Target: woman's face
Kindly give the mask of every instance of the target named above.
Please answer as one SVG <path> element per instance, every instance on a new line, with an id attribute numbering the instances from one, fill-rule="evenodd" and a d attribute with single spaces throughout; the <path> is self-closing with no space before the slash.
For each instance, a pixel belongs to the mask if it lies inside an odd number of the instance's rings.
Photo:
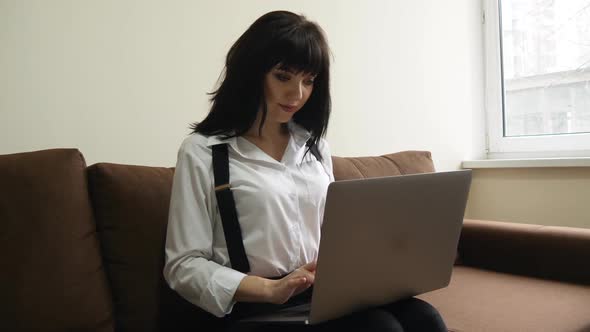
<path id="1" fill-rule="evenodd" d="M 278 65 L 270 70 L 265 76 L 264 83 L 264 92 L 267 105 L 267 121 L 285 123 L 289 121 L 295 113 L 302 108 L 309 98 L 312 92 L 314 84 L 314 75 L 302 72 L 297 73 L 294 71 L 286 69 L 279 69 Z"/>

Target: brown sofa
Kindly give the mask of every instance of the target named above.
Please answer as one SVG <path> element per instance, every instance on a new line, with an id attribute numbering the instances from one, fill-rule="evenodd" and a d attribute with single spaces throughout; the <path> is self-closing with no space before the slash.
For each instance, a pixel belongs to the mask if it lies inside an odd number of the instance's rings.
<path id="1" fill-rule="evenodd" d="M 175 331 L 187 326 L 193 331 L 207 331 L 207 321 L 199 311 L 168 288 L 162 278 L 163 252 L 169 199 L 173 168 L 136 166 L 101 163 L 87 167 L 82 155 L 77 149 L 54 149 L 0 156 L 0 248 L 2 267 L 0 275 L 0 329 L 8 331 L 157 331 Z M 450 287 L 420 296 L 439 308 L 451 331 L 590 331 L 590 230 L 469 220 L 465 220 L 459 247 L 460 262 L 455 266 Z M 408 151 L 379 157 L 351 158 L 334 157 L 334 171 L 336 180 L 435 171 L 429 152 Z"/>

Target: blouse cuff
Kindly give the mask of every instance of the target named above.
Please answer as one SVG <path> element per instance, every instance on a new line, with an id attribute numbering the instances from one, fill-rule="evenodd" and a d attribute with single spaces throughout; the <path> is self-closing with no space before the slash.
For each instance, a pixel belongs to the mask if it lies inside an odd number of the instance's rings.
<path id="1" fill-rule="evenodd" d="M 218 317 L 222 317 L 230 313 L 236 301 L 234 299 L 234 295 L 240 283 L 246 274 L 224 266 L 222 266 L 213 273 L 207 286 L 207 288 L 203 294 L 200 301 L 205 308 L 214 315 Z"/>

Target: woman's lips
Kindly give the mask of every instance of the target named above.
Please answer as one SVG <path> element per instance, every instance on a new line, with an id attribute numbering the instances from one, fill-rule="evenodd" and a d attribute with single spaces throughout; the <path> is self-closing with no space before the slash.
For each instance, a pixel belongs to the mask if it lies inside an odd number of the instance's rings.
<path id="1" fill-rule="evenodd" d="M 290 113 L 296 112 L 297 108 L 296 106 L 291 106 L 280 104 L 279 105 L 283 111 Z"/>

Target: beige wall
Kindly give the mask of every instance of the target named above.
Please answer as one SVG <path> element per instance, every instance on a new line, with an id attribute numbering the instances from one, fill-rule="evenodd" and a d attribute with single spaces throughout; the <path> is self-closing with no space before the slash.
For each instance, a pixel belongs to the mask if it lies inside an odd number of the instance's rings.
<path id="1" fill-rule="evenodd" d="M 174 165 L 179 144 L 188 133 L 188 124 L 204 117 L 208 108 L 207 92 L 213 89 L 228 48 L 257 17 L 270 10 L 285 9 L 305 14 L 325 28 L 333 53 L 333 114 L 328 136 L 334 154 L 342 156 L 374 155 L 412 149 L 432 151 L 437 170 L 459 169 L 462 160 L 484 157 L 483 70 L 481 2 L 472 0 L 438 1 L 347 0 L 335 1 L 297 0 L 140 1 L 136 0 L 0 0 L 0 154 L 60 147 L 76 147 L 82 151 L 88 163 L 107 162 L 162 166 Z M 467 216 L 477 218 L 564 225 L 588 225 L 589 171 L 584 169 L 533 169 L 529 170 L 477 170 L 475 174 Z"/>
<path id="2" fill-rule="evenodd" d="M 174 165 L 179 144 L 189 132 L 187 125 L 204 117 L 208 109 L 207 92 L 212 91 L 221 70 L 226 52 L 243 31 L 259 16 L 271 10 L 286 9 L 305 14 L 325 28 L 333 53 L 333 114 L 328 136 L 334 154 L 344 156 L 375 155 L 410 149 L 431 150 L 439 170 L 458 168 L 462 160 L 483 155 L 483 69 L 480 1 L 468 0 L 440 1 L 344 0 L 338 1 L 292 0 L 141 1 L 137 0 L 0 0 L 0 154 L 59 147 L 75 147 L 81 150 L 89 164 L 102 161 L 159 166 Z"/>
<path id="3" fill-rule="evenodd" d="M 558 225 L 590 228 L 590 168 L 586 167 L 579 168 L 557 168 L 477 169 L 473 171 L 473 179 L 466 214 L 468 218 L 519 222 L 546 225 Z"/>

